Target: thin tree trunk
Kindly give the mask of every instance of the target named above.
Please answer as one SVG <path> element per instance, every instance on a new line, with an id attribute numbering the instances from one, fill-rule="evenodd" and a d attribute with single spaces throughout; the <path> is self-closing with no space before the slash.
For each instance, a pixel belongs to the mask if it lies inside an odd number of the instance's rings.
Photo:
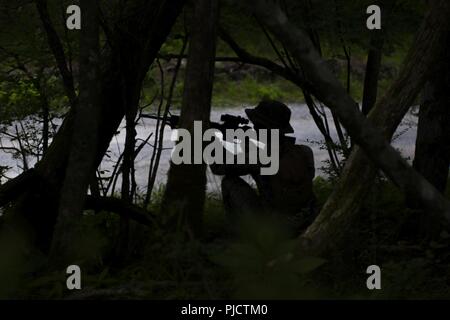
<path id="1" fill-rule="evenodd" d="M 189 48 L 182 107 L 180 119 L 180 127 L 188 130 L 193 135 L 194 121 L 202 121 L 205 131 L 209 121 L 210 115 L 216 45 L 216 34 L 218 14 L 218 0 L 199 0 L 194 2 L 194 18 L 192 22 L 190 43 Z M 206 164 L 187 164 L 175 165 L 171 163 L 166 189 L 161 208 L 162 212 L 173 215 L 179 221 L 185 221 L 190 231 L 197 236 L 202 233 L 202 219 L 206 185 Z"/>
<path id="2" fill-rule="evenodd" d="M 126 105 L 126 132 L 125 145 L 123 154 L 122 175 L 121 198 L 127 203 L 132 203 L 131 182 L 131 174 L 133 173 L 135 154 L 135 145 L 136 131 L 135 127 L 136 123 L 135 121 L 137 114 L 137 105 Z M 121 216 L 120 221 L 120 227 L 119 236 L 117 240 L 116 259 L 121 260 L 126 259 L 129 237 L 130 221 L 128 217 Z M 125 89 L 127 84 L 123 84 Z"/>
<path id="3" fill-rule="evenodd" d="M 340 176 L 341 168 L 339 162 L 338 156 L 335 149 L 335 144 L 328 131 L 324 122 L 320 116 L 317 112 L 315 108 L 314 101 L 310 94 L 304 90 L 303 91 L 304 96 L 306 104 L 319 130 L 322 134 L 324 138 L 328 153 L 331 167 L 336 176 Z"/>
<path id="4" fill-rule="evenodd" d="M 42 151 L 44 155 L 47 150 L 49 145 L 49 131 L 50 113 L 49 108 L 48 101 L 46 97 L 44 97 L 42 103 L 42 119 L 43 123 L 42 138 L 43 139 L 42 150 Z"/>
<path id="5" fill-rule="evenodd" d="M 362 113 L 367 116 L 372 109 L 375 105 L 377 99 L 378 85 L 379 76 L 382 58 L 382 51 L 384 40 L 383 36 L 382 31 L 374 31 L 370 44 L 366 66 L 363 92 Z"/>
<path id="6" fill-rule="evenodd" d="M 157 125 L 154 146 L 154 151 L 151 159 L 148 179 L 146 196 L 144 200 L 144 207 L 148 207 L 151 201 L 152 190 L 153 191 L 161 156 L 163 150 L 164 134 L 165 124 L 167 120 L 169 113 L 175 87 L 177 81 L 178 75 L 182 62 L 182 57 L 185 51 L 187 43 L 187 37 L 185 37 L 184 41 L 182 46 L 181 53 L 178 58 L 177 63 L 175 67 L 165 107 L 164 112 L 162 116 L 163 120 Z M 160 114 L 160 108 L 158 111 L 158 117 Z"/>
<path id="7" fill-rule="evenodd" d="M 99 75 L 99 22 L 97 1 L 81 0 L 80 4 L 84 16 L 83 25 L 80 34 L 80 72 L 79 85 L 80 91 L 78 102 L 75 106 L 76 110 L 75 123 L 76 130 L 72 134 L 69 156 L 59 204 L 59 213 L 52 242 L 51 256 L 61 262 L 68 262 L 75 254 L 73 246 L 79 236 L 77 232 L 78 221 L 83 210 L 86 193 L 92 174 L 95 170 L 95 163 L 98 145 L 97 136 L 101 113 L 99 99 L 100 86 Z"/>
<path id="8" fill-rule="evenodd" d="M 97 178 L 96 171 L 93 175 L 89 185 L 90 194 L 95 197 L 99 197 L 102 195 L 101 192 L 99 185 L 99 182 Z"/>

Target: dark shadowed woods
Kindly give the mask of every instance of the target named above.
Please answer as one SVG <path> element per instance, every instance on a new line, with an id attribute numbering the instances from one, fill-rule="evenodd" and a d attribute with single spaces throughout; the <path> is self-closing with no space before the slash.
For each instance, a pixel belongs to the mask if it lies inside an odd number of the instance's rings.
<path id="1" fill-rule="evenodd" d="M 82 30 L 67 30 L 66 1 L 37 0 L 12 2 L 0 1 L 1 26 L 0 65 L 0 149 L 2 156 L 0 166 L 0 282 L 8 280 L 8 289 L 0 289 L 0 297 L 63 298 L 77 294 L 55 288 L 66 266 L 78 263 L 89 275 L 87 289 L 78 298 L 225 298 L 229 297 L 272 298 L 330 297 L 367 296 L 359 284 L 368 264 L 382 264 L 392 285 L 382 298 L 405 297 L 400 272 L 420 273 L 415 288 L 430 284 L 422 293 L 431 297 L 449 297 L 450 289 L 442 284 L 449 280 L 444 271 L 450 262 L 448 243 L 450 207 L 447 185 L 450 159 L 449 104 L 450 66 L 450 2 L 442 0 L 423 2 L 379 1 L 383 11 L 383 30 L 370 31 L 365 28 L 367 1 L 252 1 L 186 0 L 80 1 Z M 221 108 L 217 103 L 235 95 L 240 115 L 248 100 L 287 99 L 292 108 L 306 108 L 313 126 L 321 135 L 320 148 L 326 150 L 325 175 L 317 176 L 313 183 L 319 202 L 315 220 L 296 239 L 286 239 L 275 223 L 257 220 L 237 231 L 226 219 L 219 193 L 209 192 L 207 164 L 171 164 L 164 185 L 158 189 L 155 181 L 164 150 L 165 129 L 172 114 L 180 114 L 178 126 L 194 134 L 194 121 L 202 121 L 205 132 L 213 113 Z M 418 120 L 414 159 L 408 159 L 391 144 L 401 123 L 411 111 Z M 137 134 L 142 120 L 158 115 L 154 129 L 145 128 L 145 139 Z M 110 150 L 122 130 L 125 134 L 123 148 L 115 159 Z M 144 162 L 146 186 L 139 185 L 137 175 Z M 267 273 L 273 283 L 261 285 Z M 114 162 L 111 169 L 104 168 L 105 161 Z M 139 162 L 148 147 L 152 153 Z"/>

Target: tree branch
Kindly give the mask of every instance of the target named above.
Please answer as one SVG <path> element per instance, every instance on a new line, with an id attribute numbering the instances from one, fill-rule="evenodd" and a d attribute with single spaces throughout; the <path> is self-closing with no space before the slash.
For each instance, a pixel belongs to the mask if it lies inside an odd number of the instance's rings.
<path id="1" fill-rule="evenodd" d="M 49 46 L 53 54 L 57 64 L 59 70 L 62 77 L 65 90 L 70 102 L 72 107 L 76 104 L 76 94 L 75 92 L 73 76 L 68 67 L 66 58 L 63 46 L 57 33 L 53 25 L 49 14 L 46 0 L 36 0 L 36 6 L 43 25 L 44 29 L 46 33 Z"/>
<path id="2" fill-rule="evenodd" d="M 32 187 L 36 181 L 37 177 L 36 171 L 33 168 L 24 172 L 15 178 L 10 180 L 4 184 L 0 186 L 0 207 L 6 206 L 9 202 L 13 201 L 19 197 L 22 193 Z"/>
<path id="3" fill-rule="evenodd" d="M 310 86 L 299 74 L 295 74 L 290 70 L 268 59 L 261 57 L 255 56 L 250 53 L 238 45 L 236 41 L 221 27 L 219 27 L 219 36 L 236 54 L 239 58 L 241 62 L 254 65 L 261 66 L 286 79 L 305 89 L 309 88 Z"/>
<path id="4" fill-rule="evenodd" d="M 154 215 L 150 212 L 142 208 L 131 203 L 125 201 L 121 199 L 110 197 L 95 197 L 90 195 L 86 197 L 85 207 L 83 208 L 93 210 L 97 212 L 104 211 L 113 212 L 119 214 L 120 216 L 129 218 L 147 226 L 154 226 L 155 222 Z"/>

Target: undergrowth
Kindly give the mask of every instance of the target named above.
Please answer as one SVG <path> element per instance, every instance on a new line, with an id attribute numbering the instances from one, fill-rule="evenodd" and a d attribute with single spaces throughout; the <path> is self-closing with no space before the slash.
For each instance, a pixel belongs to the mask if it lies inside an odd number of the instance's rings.
<path id="1" fill-rule="evenodd" d="M 44 257 L 35 255 L 26 264 L 1 270 L 5 279 L 0 294 L 2 298 L 45 299 L 207 299 L 245 298 L 260 299 L 332 299 L 449 298 L 450 264 L 449 241 L 450 235 L 444 232 L 433 237 L 420 234 L 420 219 L 413 220 L 422 215 L 405 208 L 402 196 L 389 182 L 380 179 L 374 187 L 373 196 L 367 201 L 359 220 L 347 231 L 350 242 L 338 252 L 327 258 L 306 256 L 296 250 L 296 240 L 286 236 L 286 232 L 276 222 L 263 219 L 246 221 L 238 226 L 231 226 L 225 218 L 220 198 L 214 194 L 208 195 L 205 212 L 205 236 L 201 239 L 193 239 L 182 229 L 169 232 L 158 223 L 151 229 L 132 222 L 131 228 L 128 255 L 118 262 L 113 258 L 119 232 L 119 218 L 115 214 L 107 212 L 97 213 L 86 211 L 81 221 L 84 232 L 83 239 L 78 244 L 79 254 L 74 260 L 82 269 L 82 290 L 74 292 L 66 289 L 66 270 L 48 271 Z M 382 272 L 382 290 L 369 291 L 366 287 L 366 268 L 373 264 L 380 265 Z M 316 178 L 314 187 L 320 204 L 324 203 L 332 191 L 333 184 L 322 178 Z M 163 189 L 155 195 L 150 211 L 157 209 Z M 16 278 L 4 272 L 16 271 Z M 14 252 L 15 246 L 11 244 L 8 248 Z M 158 220 L 164 221 L 162 212 Z"/>

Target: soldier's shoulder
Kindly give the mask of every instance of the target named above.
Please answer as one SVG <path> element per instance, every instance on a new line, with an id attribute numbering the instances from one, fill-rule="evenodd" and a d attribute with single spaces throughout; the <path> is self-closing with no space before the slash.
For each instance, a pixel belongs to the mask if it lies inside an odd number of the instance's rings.
<path id="1" fill-rule="evenodd" d="M 295 144 L 293 147 L 295 152 L 306 154 L 313 154 L 313 151 L 309 146 L 301 144 Z"/>
<path id="2" fill-rule="evenodd" d="M 313 158 L 313 152 L 311 148 L 309 146 L 300 144 L 294 144 L 289 147 L 289 149 L 284 155 L 288 158 L 294 158 L 299 160 L 304 159 L 309 159 Z"/>

